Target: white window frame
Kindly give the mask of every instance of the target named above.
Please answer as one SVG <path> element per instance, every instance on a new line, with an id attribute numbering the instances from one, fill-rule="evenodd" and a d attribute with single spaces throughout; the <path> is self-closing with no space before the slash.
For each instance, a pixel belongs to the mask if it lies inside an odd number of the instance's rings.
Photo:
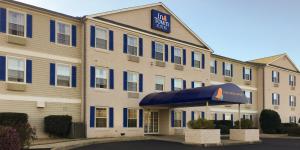
<path id="1" fill-rule="evenodd" d="M 139 109 L 135 108 L 127 108 L 127 127 L 130 128 L 137 128 L 140 126 L 138 125 L 139 119 L 139 111 L 138 113 Z M 136 127 L 129 127 L 129 119 L 136 119 Z M 135 110 L 136 114 L 136 118 L 129 118 L 129 110 Z"/>
<path id="2" fill-rule="evenodd" d="M 176 47 L 174 47 L 174 64 L 181 65 L 183 65 L 183 52 L 182 48 Z M 179 50 L 180 52 L 180 60 L 180 64 L 176 63 L 175 58 L 175 57 L 179 57 L 179 56 L 176 56 L 176 50 Z"/>
<path id="3" fill-rule="evenodd" d="M 292 107 L 296 107 L 296 96 L 292 95 L 290 95 L 289 98 L 289 103 L 290 105 L 288 106 Z"/>
<path id="4" fill-rule="evenodd" d="M 165 76 L 157 75 L 155 75 L 155 88 L 154 86 L 155 90 L 156 91 L 160 92 L 164 91 L 165 91 Z M 162 90 L 157 90 L 156 88 L 157 80 L 158 78 L 163 79 L 163 90 L 161 91 Z"/>
<path id="5" fill-rule="evenodd" d="M 201 60 L 202 62 L 201 58 L 202 54 L 201 56 L 202 53 L 197 51 L 194 51 L 194 58 L 193 58 L 194 60 L 193 64 L 194 62 L 194 68 L 199 69 L 201 69 Z M 199 67 L 197 67 L 195 61 L 199 61 Z M 199 55 L 199 60 L 196 60 L 196 55 Z"/>
<path id="6" fill-rule="evenodd" d="M 55 43 L 62 46 L 72 47 L 72 35 L 73 37 L 72 32 L 72 24 L 62 21 L 58 20 L 56 20 L 55 23 Z M 70 40 L 69 43 L 71 44 L 68 45 L 60 43 L 58 43 L 58 34 L 57 36 L 59 29 L 58 28 L 59 26 L 58 25 L 59 23 L 67 25 L 71 26 L 70 27 L 70 32 L 69 30 L 70 34 Z"/>
<path id="7" fill-rule="evenodd" d="M 183 126 L 183 111 L 179 110 L 175 110 L 174 113 L 174 128 L 182 128 Z M 179 113 L 180 115 L 180 126 L 176 126 L 175 121 L 176 123 L 176 113 Z"/>
<path id="8" fill-rule="evenodd" d="M 139 38 L 137 36 L 131 35 L 127 35 L 127 54 L 133 56 L 137 56 L 138 58 L 139 54 Z M 136 39 L 136 45 L 135 45 L 137 49 L 137 51 L 136 55 L 133 55 L 129 53 L 128 52 L 129 48 L 128 50 L 129 42 L 129 38 L 133 38 Z"/>
<path id="9" fill-rule="evenodd" d="M 249 81 L 251 80 L 251 68 L 249 67 L 245 67 L 245 76 L 244 74 L 245 78 L 244 80 Z M 247 80 L 247 74 L 249 78 Z M 248 73 L 246 72 L 249 71 Z"/>
<path id="10" fill-rule="evenodd" d="M 130 92 L 134 92 L 138 93 L 139 91 L 139 73 L 137 72 L 131 71 L 127 71 L 127 91 Z M 137 88 L 136 89 L 138 90 L 134 91 L 129 90 L 129 83 L 128 85 L 129 81 L 129 74 L 136 74 L 137 76 L 137 83 L 136 81 L 137 85 Z"/>
<path id="11" fill-rule="evenodd" d="M 110 89 L 109 88 L 109 79 L 110 81 L 109 72 L 109 68 L 105 67 L 104 67 L 98 66 L 100 67 L 95 67 L 95 89 L 104 90 Z M 96 81 L 97 77 L 97 69 L 104 69 L 106 71 L 107 81 L 107 87 L 105 88 L 101 88 L 96 86 L 97 82 L 96 84 L 97 79 Z"/>
<path id="12" fill-rule="evenodd" d="M 202 87 L 202 83 L 204 82 L 198 81 L 194 81 L 194 88 L 198 88 L 196 86 L 196 84 L 200 84 L 199 85 L 198 87 Z"/>
<path id="13" fill-rule="evenodd" d="M 216 74 L 216 71 L 215 60 L 211 60 L 210 63 L 210 73 L 212 74 Z M 213 71 L 212 73 L 212 69 L 213 67 Z"/>
<path id="14" fill-rule="evenodd" d="M 109 108 L 105 107 L 95 107 L 95 111 L 94 114 L 95 112 L 94 117 L 95 115 L 94 123 L 94 127 L 97 128 L 101 129 L 108 128 L 109 128 Z M 106 118 L 106 127 L 98 127 L 96 126 L 97 122 L 96 123 L 97 118 Z M 106 109 L 106 112 L 107 116 L 105 117 L 97 117 L 96 113 L 97 115 L 97 108 L 100 109 Z"/>
<path id="15" fill-rule="evenodd" d="M 68 64 L 60 63 L 56 63 L 55 66 L 55 83 L 56 87 L 67 88 L 71 88 L 72 86 L 72 65 Z M 62 86 L 57 84 L 57 79 L 58 73 L 57 75 L 58 71 L 58 65 L 68 66 L 68 67 L 70 70 L 70 77 L 69 86 Z"/>
<path id="16" fill-rule="evenodd" d="M 274 83 L 279 83 L 279 75 L 278 77 L 279 73 L 280 72 L 276 71 L 273 70 L 272 76 L 272 80 L 274 78 L 273 84 Z M 275 77 L 276 75 L 276 79 Z M 275 75 L 275 76 L 274 77 L 274 75 Z"/>
<path id="17" fill-rule="evenodd" d="M 100 50 L 108 50 L 109 48 L 109 30 L 108 29 L 96 26 L 95 27 L 95 49 Z M 97 29 L 98 29 L 102 30 L 106 32 L 106 39 L 107 37 L 106 42 L 106 49 L 105 49 L 98 47 L 97 46 Z"/>
<path id="18" fill-rule="evenodd" d="M 155 41 L 155 47 L 154 45 L 155 49 L 155 52 L 154 57 L 156 58 L 153 58 L 157 61 L 159 61 L 164 62 L 165 60 L 165 52 L 164 43 Z M 157 44 L 162 45 L 162 60 L 158 60 L 156 57 L 156 53 L 157 51 L 156 52 L 157 48 Z"/>
<path id="19" fill-rule="evenodd" d="M 25 84 L 26 84 L 26 80 L 27 76 L 26 78 L 27 66 L 26 62 L 27 64 L 26 58 L 20 57 L 10 56 L 6 56 L 6 82 L 10 83 Z M 21 58 L 24 62 L 24 82 L 20 82 L 10 81 L 8 79 L 8 59 L 11 58 L 20 59 L 21 61 Z"/>
<path id="20" fill-rule="evenodd" d="M 231 72 L 232 68 L 231 67 L 231 63 L 225 62 L 225 67 L 224 65 L 225 69 L 224 67 L 225 71 L 225 75 L 223 76 L 230 77 L 232 76 L 232 72 Z M 228 74 L 227 76 L 226 71 L 228 71 L 230 72 L 229 76 Z M 228 65 L 230 69 L 228 70 L 227 69 Z"/>
<path id="21" fill-rule="evenodd" d="M 177 91 L 176 88 L 176 81 L 181 81 L 181 85 L 180 90 L 183 90 L 183 79 L 179 78 L 174 78 L 174 90 Z M 178 91 L 179 91 L 179 90 L 178 89 Z"/>
<path id="22" fill-rule="evenodd" d="M 26 38 L 27 32 L 27 13 L 13 9 L 9 8 L 7 8 L 6 11 L 6 33 L 7 35 L 19 37 Z M 22 14 L 24 15 L 24 36 L 20 36 L 11 34 L 9 34 L 9 11 L 10 11 Z"/>
<path id="23" fill-rule="evenodd" d="M 277 106 L 279 106 L 279 94 L 278 93 L 274 93 L 273 92 L 272 97 L 273 95 L 272 100 L 274 100 L 274 104 L 272 105 Z M 276 96 L 276 100 L 275 98 Z M 275 97 L 274 98 L 274 96 L 275 96 Z"/>

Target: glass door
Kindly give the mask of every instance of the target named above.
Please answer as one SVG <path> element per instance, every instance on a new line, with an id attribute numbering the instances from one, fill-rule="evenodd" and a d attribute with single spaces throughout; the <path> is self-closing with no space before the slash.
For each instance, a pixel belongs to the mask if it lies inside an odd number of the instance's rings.
<path id="1" fill-rule="evenodd" d="M 159 113 L 156 111 L 147 111 L 143 114 L 145 115 L 144 118 L 145 118 L 144 123 L 144 133 L 147 134 L 158 134 L 159 132 Z"/>

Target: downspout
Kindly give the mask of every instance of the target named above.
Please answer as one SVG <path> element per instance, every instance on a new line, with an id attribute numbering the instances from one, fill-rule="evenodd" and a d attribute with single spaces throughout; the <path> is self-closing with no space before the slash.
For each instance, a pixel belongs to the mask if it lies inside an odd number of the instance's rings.
<path id="1" fill-rule="evenodd" d="M 86 45 L 86 17 L 84 16 L 81 21 L 82 21 L 83 27 L 83 62 L 82 66 L 83 70 L 83 78 L 82 76 L 83 82 L 83 109 L 84 130 L 84 137 L 87 138 L 87 128 L 86 111 L 86 48 L 87 50 Z"/>
<path id="2" fill-rule="evenodd" d="M 263 109 L 265 109 L 265 66 L 263 66 Z"/>

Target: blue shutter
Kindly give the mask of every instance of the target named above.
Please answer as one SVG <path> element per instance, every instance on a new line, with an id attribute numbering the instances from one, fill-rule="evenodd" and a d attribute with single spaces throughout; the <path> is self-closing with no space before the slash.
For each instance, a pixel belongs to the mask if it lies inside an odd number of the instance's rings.
<path id="1" fill-rule="evenodd" d="M 217 116 L 218 118 L 217 113 L 215 113 L 215 117 L 214 120 L 217 121 L 218 120 Z"/>
<path id="2" fill-rule="evenodd" d="M 244 121 L 246 118 L 245 113 L 243 116 Z"/>
<path id="3" fill-rule="evenodd" d="M 225 62 L 223 62 L 222 65 L 222 74 L 225 75 Z"/>
<path id="4" fill-rule="evenodd" d="M 194 67 L 194 51 L 192 51 L 191 54 L 191 66 Z"/>
<path id="5" fill-rule="evenodd" d="M 186 80 L 183 80 L 183 89 L 186 89 Z"/>
<path id="6" fill-rule="evenodd" d="M 272 105 L 274 105 L 274 93 L 272 93 Z"/>
<path id="7" fill-rule="evenodd" d="M 32 83 L 32 60 L 26 60 L 26 83 Z"/>
<path id="8" fill-rule="evenodd" d="M 139 92 L 143 92 L 143 74 L 139 74 Z"/>
<path id="9" fill-rule="evenodd" d="M 272 82 L 275 82 L 274 75 L 273 77 L 274 71 L 272 71 Z"/>
<path id="10" fill-rule="evenodd" d="M 76 47 L 77 43 L 77 29 L 76 25 L 72 25 L 72 46 L 75 47 Z"/>
<path id="11" fill-rule="evenodd" d="M 278 75 L 278 83 L 280 83 L 280 73 L 278 72 L 277 71 Z"/>
<path id="12" fill-rule="evenodd" d="M 32 15 L 28 14 L 27 15 L 27 20 L 26 18 L 27 25 L 26 29 L 27 27 L 27 32 L 26 30 L 27 34 L 26 32 L 27 35 L 25 35 L 29 38 L 32 38 Z"/>
<path id="13" fill-rule="evenodd" d="M 202 69 L 206 68 L 205 67 L 205 56 L 206 55 L 202 54 Z"/>
<path id="14" fill-rule="evenodd" d="M 204 119 L 205 119 L 205 112 L 201 112 L 201 118 Z"/>
<path id="15" fill-rule="evenodd" d="M 77 71 L 76 66 L 72 66 L 72 87 L 76 87 L 77 81 L 76 83 L 77 79 L 76 81 L 77 77 Z"/>
<path id="16" fill-rule="evenodd" d="M 142 128 L 143 126 L 143 109 L 139 109 L 139 128 Z"/>
<path id="17" fill-rule="evenodd" d="M 191 88 L 194 88 L 194 81 L 192 81 L 191 84 Z"/>
<path id="18" fill-rule="evenodd" d="M 90 26 L 90 47 L 95 47 L 95 26 Z"/>
<path id="19" fill-rule="evenodd" d="M 127 53 L 127 35 L 125 34 L 123 34 L 123 53 Z"/>
<path id="20" fill-rule="evenodd" d="M 50 20 L 50 42 L 54 42 L 55 44 L 55 31 L 56 33 L 55 24 L 55 20 Z"/>
<path id="21" fill-rule="evenodd" d="M 165 44 L 165 62 L 168 62 L 168 46 L 169 45 Z"/>
<path id="22" fill-rule="evenodd" d="M 231 64 L 231 76 L 232 78 L 234 73 L 233 72 L 233 64 Z"/>
<path id="23" fill-rule="evenodd" d="M 223 114 L 223 121 L 225 121 L 225 114 Z"/>
<path id="24" fill-rule="evenodd" d="M 245 67 L 243 67 L 243 78 L 245 81 Z"/>
<path id="25" fill-rule="evenodd" d="M 114 32 L 111 30 L 109 30 L 109 50 L 112 51 L 114 50 Z"/>
<path id="26" fill-rule="evenodd" d="M 171 91 L 174 91 L 174 80 L 175 79 L 171 78 Z"/>
<path id="27" fill-rule="evenodd" d="M 252 92 L 250 92 L 250 104 L 252 104 Z"/>
<path id="28" fill-rule="evenodd" d="M 186 65 L 186 49 L 183 49 L 183 65 Z"/>
<path id="29" fill-rule="evenodd" d="M 151 48 L 152 47 L 151 53 L 152 51 L 151 55 L 154 60 L 155 58 L 155 42 L 153 40 L 151 46 L 152 44 Z"/>
<path id="30" fill-rule="evenodd" d="M 215 74 L 217 74 L 217 61 L 215 59 Z"/>
<path id="31" fill-rule="evenodd" d="M 205 83 L 203 81 L 202 83 L 202 87 L 205 87 Z"/>
<path id="32" fill-rule="evenodd" d="M 139 38 L 139 56 L 143 56 L 143 38 Z"/>
<path id="33" fill-rule="evenodd" d="M 0 79 L 1 81 L 5 81 L 6 79 L 6 57 L 4 56 L 0 56 Z"/>
<path id="34" fill-rule="evenodd" d="M 90 87 L 93 88 L 95 87 L 95 67 L 94 66 L 90 66 Z"/>
<path id="35" fill-rule="evenodd" d="M 280 94 L 278 94 L 278 105 L 280 105 Z"/>
<path id="36" fill-rule="evenodd" d="M 252 122 L 252 115 L 250 115 L 250 119 Z"/>
<path id="37" fill-rule="evenodd" d="M 171 127 L 174 127 L 174 123 L 175 119 L 174 121 L 175 117 L 175 113 L 173 109 L 171 112 Z"/>
<path id="38" fill-rule="evenodd" d="M 53 86 L 55 85 L 55 64 L 54 63 L 50 63 L 50 85 L 54 85 Z"/>
<path id="39" fill-rule="evenodd" d="M 192 121 L 195 120 L 194 117 L 194 111 L 191 111 L 191 119 Z"/>
<path id="40" fill-rule="evenodd" d="M 171 62 L 174 63 L 174 46 L 171 46 Z"/>
<path id="41" fill-rule="evenodd" d="M 127 125 L 127 108 L 123 108 L 123 127 L 125 127 L 126 129 Z"/>
<path id="42" fill-rule="evenodd" d="M 183 121 L 182 120 L 183 126 L 184 127 L 186 127 L 186 111 L 183 111 L 182 114 L 182 119 Z"/>
<path id="43" fill-rule="evenodd" d="M 114 89 L 114 70 L 113 69 L 109 69 L 109 87 L 110 89 Z"/>
<path id="44" fill-rule="evenodd" d="M 233 114 L 231 114 L 231 118 L 232 126 L 234 125 L 234 121 Z"/>
<path id="45" fill-rule="evenodd" d="M 252 80 L 252 69 L 250 69 L 250 80 Z"/>
<path id="46" fill-rule="evenodd" d="M 0 32 L 6 33 L 6 9 L 4 8 L 0 8 Z"/>
<path id="47" fill-rule="evenodd" d="M 95 126 L 95 106 L 90 106 L 90 128 L 94 128 Z"/>
<path id="48" fill-rule="evenodd" d="M 127 91 L 127 73 L 125 70 L 123 73 L 123 90 L 126 91 Z"/>
<path id="49" fill-rule="evenodd" d="M 112 128 L 114 127 L 114 110 L 111 106 L 109 109 L 109 127 Z"/>

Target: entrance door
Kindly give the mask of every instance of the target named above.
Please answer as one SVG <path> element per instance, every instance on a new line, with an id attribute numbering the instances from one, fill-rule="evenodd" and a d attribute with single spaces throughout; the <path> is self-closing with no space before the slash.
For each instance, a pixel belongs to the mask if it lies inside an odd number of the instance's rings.
<path id="1" fill-rule="evenodd" d="M 156 111 L 146 111 L 144 114 L 144 133 L 147 134 L 158 134 L 159 132 L 159 113 Z"/>

